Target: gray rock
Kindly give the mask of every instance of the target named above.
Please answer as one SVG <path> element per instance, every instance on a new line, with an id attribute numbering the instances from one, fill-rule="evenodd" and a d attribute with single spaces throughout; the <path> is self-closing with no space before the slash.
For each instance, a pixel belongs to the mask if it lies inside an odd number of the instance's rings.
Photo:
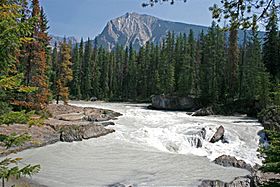
<path id="1" fill-rule="evenodd" d="M 111 129 L 107 129 L 102 126 L 98 125 L 92 125 L 88 124 L 90 125 L 69 125 L 65 126 L 60 129 L 60 139 L 62 142 L 66 142 L 81 141 L 84 139 L 96 138 L 102 136 L 106 135 L 115 131 L 116 130 Z"/>
<path id="2" fill-rule="evenodd" d="M 86 115 L 88 116 L 84 116 L 83 119 L 84 120 L 88 121 L 93 122 L 97 121 L 96 117 L 92 115 Z"/>
<path id="3" fill-rule="evenodd" d="M 205 116 L 214 115 L 214 113 L 212 107 L 208 107 L 206 108 L 202 108 L 196 111 L 191 115 L 193 116 Z"/>
<path id="4" fill-rule="evenodd" d="M 111 129 L 107 129 L 102 126 L 96 125 L 86 125 L 88 126 L 84 126 L 82 136 L 83 140 L 84 139 L 96 138 L 102 136 L 107 135 L 107 134 L 115 132 L 115 130 Z"/>
<path id="5" fill-rule="evenodd" d="M 265 185 L 269 186 L 269 184 L 273 183 L 277 183 L 273 185 L 276 186 L 278 184 L 279 187 L 280 185 L 280 174 L 269 172 L 265 172 L 265 173 L 261 171 L 257 171 L 257 173 L 256 171 L 253 177 L 254 181 L 254 185 L 257 186 L 263 186 Z"/>
<path id="6" fill-rule="evenodd" d="M 83 113 L 70 113 L 68 114 L 63 114 L 55 116 L 54 118 L 59 120 L 68 121 L 79 121 L 83 120 L 84 116 L 85 117 Z"/>
<path id="7" fill-rule="evenodd" d="M 202 128 L 200 132 L 202 138 L 205 139 L 206 137 L 206 129 L 204 128 Z"/>
<path id="8" fill-rule="evenodd" d="M 224 137 L 223 136 L 222 143 L 229 143 L 229 140 Z"/>
<path id="9" fill-rule="evenodd" d="M 191 110 L 195 108 L 195 102 L 193 98 L 189 97 L 182 97 L 172 96 L 158 95 L 154 95 L 156 96 L 152 96 L 152 103 L 151 107 L 154 109 L 167 110 Z"/>
<path id="10" fill-rule="evenodd" d="M 120 183 L 115 183 L 117 184 L 111 184 L 107 186 L 109 187 L 127 187 L 125 185 Z"/>
<path id="11" fill-rule="evenodd" d="M 213 137 L 211 138 L 210 142 L 213 143 L 217 142 L 218 141 L 223 139 L 224 137 L 224 133 L 225 131 L 223 126 L 220 126 L 217 130 Z"/>
<path id="12" fill-rule="evenodd" d="M 97 123 L 98 122 L 101 122 L 110 120 L 111 119 L 106 117 L 102 118 L 103 117 L 99 118 L 96 118 Z"/>
<path id="13" fill-rule="evenodd" d="M 93 101 L 97 101 L 97 97 L 92 97 L 91 96 L 90 101 L 95 102 Z"/>
<path id="14" fill-rule="evenodd" d="M 83 137 L 82 139 L 82 131 L 80 127 L 81 126 L 65 126 L 65 127 L 61 129 L 60 140 L 63 142 L 69 142 L 78 141 L 82 141 Z"/>
<path id="15" fill-rule="evenodd" d="M 245 169 L 251 172 L 255 171 L 254 170 L 251 165 L 246 163 L 246 162 L 242 160 L 238 160 L 234 157 L 227 155 L 223 155 L 219 157 L 214 160 L 214 163 L 220 165 L 224 166 L 225 167 L 233 167 Z"/>
<path id="16" fill-rule="evenodd" d="M 106 187 L 136 187 L 139 185 L 134 184 L 124 185 L 126 184 L 118 183 L 114 183 L 116 184 L 111 184 Z"/>
<path id="17" fill-rule="evenodd" d="M 216 180 L 203 180 L 201 184 L 197 187 L 254 187 L 251 176 L 247 176 L 243 177 L 239 177 L 235 178 L 232 182 L 227 183 L 222 181 Z"/>
<path id="18" fill-rule="evenodd" d="M 113 125 L 111 126 L 115 125 L 115 123 L 110 121 L 108 122 L 102 122 L 101 125 L 104 126 L 108 126 Z"/>

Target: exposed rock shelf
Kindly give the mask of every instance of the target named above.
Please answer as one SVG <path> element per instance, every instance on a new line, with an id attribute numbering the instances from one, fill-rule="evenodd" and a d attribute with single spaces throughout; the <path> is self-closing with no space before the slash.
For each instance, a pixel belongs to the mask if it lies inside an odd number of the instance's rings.
<path id="1" fill-rule="evenodd" d="M 100 109 L 94 108 L 84 108 L 75 106 L 65 105 L 52 105 L 54 104 L 48 106 L 47 110 L 49 111 L 52 117 L 46 120 L 42 126 L 33 126 L 29 128 L 27 124 L 14 124 L 9 126 L 5 125 L 0 125 L 0 133 L 3 134 L 8 135 L 12 133 L 21 134 L 27 133 L 32 136 L 32 139 L 21 146 L 12 147 L 6 151 L 5 147 L 0 146 L 0 155 L 5 155 L 30 148 L 39 147 L 55 143 L 61 141 L 67 142 L 80 141 L 84 139 L 96 138 L 102 136 L 106 135 L 115 131 L 114 129 L 104 128 L 110 125 L 114 125 L 114 122 L 108 120 L 114 120 L 122 114 L 109 110 Z"/>
<path id="2" fill-rule="evenodd" d="M 251 173 L 255 171 L 254 170 L 251 165 L 246 163 L 246 162 L 242 160 L 238 160 L 234 157 L 227 155 L 223 155 L 219 157 L 214 160 L 215 165 L 216 164 L 221 165 L 225 167 L 233 167 L 245 169 L 251 172 Z"/>
<path id="3" fill-rule="evenodd" d="M 197 108 L 196 104 L 195 99 L 194 99 L 190 97 L 182 97 L 174 96 L 160 95 L 156 95 L 152 97 L 152 105 L 148 107 L 152 109 L 167 110 L 180 110 L 191 111 Z"/>

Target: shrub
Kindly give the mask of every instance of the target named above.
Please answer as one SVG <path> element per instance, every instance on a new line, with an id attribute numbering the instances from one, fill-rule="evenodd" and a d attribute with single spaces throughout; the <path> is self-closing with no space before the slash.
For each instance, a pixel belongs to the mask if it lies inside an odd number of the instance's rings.
<path id="1" fill-rule="evenodd" d="M 19 112 L 11 112 L 4 114 L 0 116 L 0 124 L 4 124 L 8 125 L 16 123 L 23 124 L 27 123 L 29 119 L 30 115 L 31 114 L 26 114 L 25 111 L 21 111 Z"/>
<path id="2" fill-rule="evenodd" d="M 10 112 L 12 108 L 10 106 L 7 102 L 4 102 L 0 101 L 0 115 L 2 115 L 6 113 L 9 113 Z"/>

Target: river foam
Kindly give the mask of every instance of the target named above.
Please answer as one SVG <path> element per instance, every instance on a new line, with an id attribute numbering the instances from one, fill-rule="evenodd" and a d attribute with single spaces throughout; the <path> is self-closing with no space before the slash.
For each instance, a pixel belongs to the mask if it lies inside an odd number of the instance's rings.
<path id="1" fill-rule="evenodd" d="M 247 162 L 253 165 L 261 162 L 257 155 L 257 151 L 259 138 L 258 133 L 262 128 L 260 124 L 254 119 L 241 116 L 226 117 L 222 116 L 198 117 L 189 116 L 183 112 L 172 112 L 147 110 L 145 104 L 109 103 L 72 102 L 71 104 L 82 106 L 90 106 L 114 110 L 123 114 L 116 122 L 115 126 L 109 127 L 116 129 L 115 133 L 99 138 L 81 142 L 69 143 L 60 143 L 36 149 L 28 150 L 17 155 L 25 158 L 26 162 L 37 163 L 41 163 L 42 171 L 33 178 L 40 183 L 52 186 L 65 186 L 72 187 L 79 186 L 83 187 L 92 186 L 105 186 L 110 184 L 119 183 L 142 186 L 196 186 L 201 179 L 217 179 L 225 181 L 233 180 L 237 176 L 245 175 L 249 173 L 244 170 L 233 168 L 226 168 L 213 164 L 211 161 L 223 154 L 234 156 Z M 218 142 L 214 144 L 208 142 L 221 124 L 225 129 L 225 137 L 229 143 Z M 200 132 L 204 128 L 206 131 L 205 140 Z M 202 144 L 197 148 L 198 144 Z"/>

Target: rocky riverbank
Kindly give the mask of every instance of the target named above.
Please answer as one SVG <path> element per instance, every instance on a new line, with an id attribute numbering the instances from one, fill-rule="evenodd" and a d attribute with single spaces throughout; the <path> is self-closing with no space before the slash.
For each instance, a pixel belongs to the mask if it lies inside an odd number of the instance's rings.
<path id="1" fill-rule="evenodd" d="M 49 119 L 45 120 L 44 124 L 40 126 L 34 126 L 30 127 L 25 124 L 1 125 L 0 128 L 0 134 L 9 135 L 13 133 L 20 134 L 28 134 L 33 138 L 20 146 L 15 146 L 8 149 L 0 145 L 0 155 L 3 156 L 7 155 L 11 153 L 20 151 L 31 148 L 39 147 L 55 143 L 61 141 L 67 142 L 80 141 L 84 139 L 96 138 L 114 132 L 114 130 L 109 128 L 105 128 L 106 126 L 115 124 L 111 121 L 116 119 L 122 114 L 109 110 L 100 109 L 94 108 L 84 108 L 75 106 L 65 105 L 60 105 L 50 104 L 47 109 L 51 116 Z"/>
<path id="2" fill-rule="evenodd" d="M 259 113 L 258 118 L 260 122 L 264 127 L 265 130 L 272 130 L 280 132 L 280 106 L 273 106 L 268 108 L 263 110 L 263 111 Z"/>
<path id="3" fill-rule="evenodd" d="M 242 168 L 248 170 L 251 174 L 246 176 L 240 177 L 235 178 L 232 182 L 226 183 L 222 181 L 216 180 L 203 180 L 199 187 L 209 187 L 207 186 L 216 187 L 256 187 L 265 185 L 269 186 L 269 184 L 280 180 L 280 174 L 269 172 L 262 172 L 259 166 L 255 166 L 253 167 L 248 164 L 242 160 L 238 160 L 234 157 L 232 157 L 227 155 L 223 155 L 214 160 L 214 163 L 221 165 L 225 167 L 233 167 Z M 263 126 L 265 130 L 280 131 L 280 106 L 273 106 L 266 109 L 259 113 L 258 117 L 259 121 Z"/>

